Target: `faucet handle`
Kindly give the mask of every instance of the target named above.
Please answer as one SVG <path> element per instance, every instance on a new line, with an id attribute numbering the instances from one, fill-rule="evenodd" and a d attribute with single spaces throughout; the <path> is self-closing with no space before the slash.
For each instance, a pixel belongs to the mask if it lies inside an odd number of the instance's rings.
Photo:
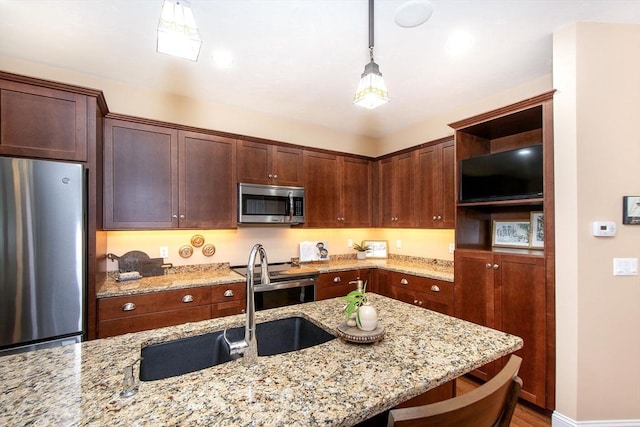
<path id="1" fill-rule="evenodd" d="M 229 348 L 229 351 L 231 355 L 243 353 L 245 349 L 249 347 L 249 343 L 244 339 L 236 341 L 230 341 L 227 336 L 227 328 L 223 332 L 223 337 L 225 341 Z"/>

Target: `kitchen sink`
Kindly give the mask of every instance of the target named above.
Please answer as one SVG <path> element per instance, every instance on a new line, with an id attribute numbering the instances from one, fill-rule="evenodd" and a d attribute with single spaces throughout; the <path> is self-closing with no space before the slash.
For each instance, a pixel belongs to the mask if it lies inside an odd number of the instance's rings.
<path id="1" fill-rule="evenodd" d="M 216 331 L 211 333 L 150 345 L 141 349 L 140 380 L 145 381 L 151 381 L 180 375 L 228 362 L 242 356 L 230 354 L 223 336 L 223 331 Z M 291 317 L 272 321 L 259 323 L 255 326 L 258 346 L 258 356 L 268 356 L 300 350 L 327 342 L 337 338 L 303 317 Z M 227 336 L 230 341 L 241 340 L 244 336 L 244 326 L 227 330 Z"/>

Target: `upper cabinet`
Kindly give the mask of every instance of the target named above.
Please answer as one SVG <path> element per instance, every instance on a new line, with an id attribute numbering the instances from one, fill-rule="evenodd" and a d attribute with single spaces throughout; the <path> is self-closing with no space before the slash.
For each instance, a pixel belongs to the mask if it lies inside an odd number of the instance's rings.
<path id="1" fill-rule="evenodd" d="M 107 229 L 219 228 L 235 228 L 235 184 L 234 170 L 236 154 L 234 140 L 217 136 L 173 129 L 168 127 L 111 119 L 105 119 L 104 186 L 104 224 Z"/>
<path id="2" fill-rule="evenodd" d="M 88 117 L 88 97 L 84 94 L 0 79 L 0 154 L 26 157 L 87 162 L 88 121 L 96 120 L 92 117 Z"/>
<path id="3" fill-rule="evenodd" d="M 340 227 L 370 227 L 372 223 L 372 178 L 371 161 L 361 158 L 324 153 L 308 150 L 304 150 L 304 180 L 306 203 L 306 212 L 305 227 L 325 227 L 329 228 Z"/>
<path id="4" fill-rule="evenodd" d="M 455 179 L 455 148 L 453 140 L 449 139 L 443 142 L 432 144 L 418 150 L 417 155 L 417 179 L 416 216 L 417 226 L 421 228 L 455 228 L 455 189 L 454 185 Z"/>
<path id="5" fill-rule="evenodd" d="M 237 178 L 238 182 L 247 183 L 293 186 L 303 186 L 303 169 L 302 150 L 297 148 L 257 142 L 240 140 L 237 147 L 238 155 Z"/>
<path id="6" fill-rule="evenodd" d="M 378 215 L 380 226 L 385 227 L 407 228 L 415 226 L 416 184 L 416 174 L 417 152 L 414 150 L 409 152 L 396 155 L 382 159 L 378 161 L 378 174 L 379 196 Z"/>

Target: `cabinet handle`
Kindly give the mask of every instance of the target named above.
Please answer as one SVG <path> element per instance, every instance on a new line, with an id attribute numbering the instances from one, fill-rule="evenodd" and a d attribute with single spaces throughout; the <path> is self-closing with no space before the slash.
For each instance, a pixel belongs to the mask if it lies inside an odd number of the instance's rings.
<path id="1" fill-rule="evenodd" d="M 176 214 L 173 214 L 172 217 L 172 219 L 177 219 L 178 218 Z"/>
<path id="2" fill-rule="evenodd" d="M 182 302 L 184 303 L 188 303 L 193 302 L 194 299 L 192 295 L 188 294 L 182 297 Z"/>
<path id="3" fill-rule="evenodd" d="M 276 175 L 275 173 L 273 176 L 274 179 L 277 179 L 278 177 L 277 173 Z"/>
<path id="4" fill-rule="evenodd" d="M 437 220 L 442 220 L 442 216 L 438 215 L 437 218 Z"/>
<path id="5" fill-rule="evenodd" d="M 132 311 L 136 309 L 136 307 L 135 303 L 129 302 L 127 303 L 125 303 L 122 307 L 122 311 Z"/>
<path id="6" fill-rule="evenodd" d="M 492 268 L 492 264 L 490 263 L 488 263 L 484 266 L 488 269 Z"/>
<path id="7" fill-rule="evenodd" d="M 339 277 L 334 277 L 333 281 L 334 283 L 338 283 L 341 282 L 341 278 Z"/>
<path id="8" fill-rule="evenodd" d="M 419 301 L 419 305 L 422 306 L 423 305 L 423 301 Z"/>
<path id="9" fill-rule="evenodd" d="M 268 174 L 269 179 L 270 178 L 273 178 L 273 175 L 272 174 Z"/>
<path id="10" fill-rule="evenodd" d="M 414 305 L 418 305 L 418 300 L 413 299 L 415 300 L 413 301 Z"/>
<path id="11" fill-rule="evenodd" d="M 432 290 L 430 291 L 436 292 L 440 292 L 440 289 L 438 285 L 432 285 L 430 289 Z"/>
<path id="12" fill-rule="evenodd" d="M 438 219 L 437 218 L 437 216 L 435 215 L 431 218 L 434 220 Z"/>
<path id="13" fill-rule="evenodd" d="M 185 215 L 183 214 L 182 214 L 178 217 L 181 217 L 179 218 L 184 220 L 185 219 Z"/>
<path id="14" fill-rule="evenodd" d="M 223 296 L 226 297 L 233 297 L 234 295 L 234 294 L 233 290 L 229 289 L 228 289 L 224 292 Z"/>
<path id="15" fill-rule="evenodd" d="M 402 278 L 400 281 L 400 284 L 404 285 L 408 285 L 409 283 L 407 279 L 406 278 Z"/>
<path id="16" fill-rule="evenodd" d="M 492 268 L 495 270 L 499 269 L 499 265 L 497 264 L 493 264 Z"/>

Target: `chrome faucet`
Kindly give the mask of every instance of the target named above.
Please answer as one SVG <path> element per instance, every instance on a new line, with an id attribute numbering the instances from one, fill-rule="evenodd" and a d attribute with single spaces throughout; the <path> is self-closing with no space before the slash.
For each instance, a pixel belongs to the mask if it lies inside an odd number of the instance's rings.
<path id="1" fill-rule="evenodd" d="M 225 329 L 223 336 L 229 348 L 230 354 L 242 354 L 244 364 L 248 366 L 255 364 L 258 356 L 257 347 L 255 309 L 255 304 L 254 295 L 255 291 L 254 274 L 256 255 L 260 254 L 261 274 L 261 284 L 266 285 L 270 284 L 267 255 L 264 247 L 260 244 L 256 244 L 252 249 L 249 256 L 246 278 L 246 310 L 245 335 L 243 340 L 235 341 L 230 341 L 227 337 Z"/>

